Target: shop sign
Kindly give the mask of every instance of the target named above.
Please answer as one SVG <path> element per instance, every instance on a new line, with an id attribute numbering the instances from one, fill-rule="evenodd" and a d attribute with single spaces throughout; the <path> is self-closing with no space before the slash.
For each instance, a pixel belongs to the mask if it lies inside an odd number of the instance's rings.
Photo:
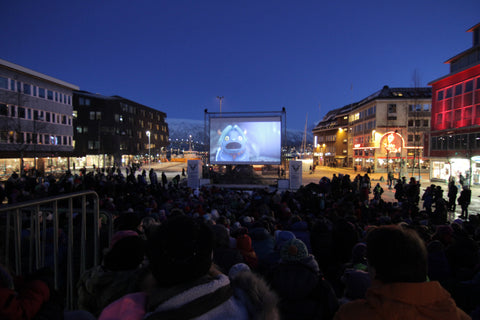
<path id="1" fill-rule="evenodd" d="M 402 152 L 403 142 L 403 138 L 400 134 L 393 132 L 389 132 L 384 135 L 381 139 L 380 145 L 381 147 L 382 152 L 389 153 L 395 153 L 399 154 Z"/>

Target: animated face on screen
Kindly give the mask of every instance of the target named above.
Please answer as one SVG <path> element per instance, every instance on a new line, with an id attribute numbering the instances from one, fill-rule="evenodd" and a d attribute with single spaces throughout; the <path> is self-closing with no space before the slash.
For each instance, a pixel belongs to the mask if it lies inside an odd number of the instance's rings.
<path id="1" fill-rule="evenodd" d="M 217 150 L 216 157 L 216 161 L 249 161 L 249 156 L 247 148 L 247 142 L 246 131 L 241 130 L 238 125 L 229 125 L 222 131 L 217 131 L 220 135 L 219 142 L 219 146 Z"/>

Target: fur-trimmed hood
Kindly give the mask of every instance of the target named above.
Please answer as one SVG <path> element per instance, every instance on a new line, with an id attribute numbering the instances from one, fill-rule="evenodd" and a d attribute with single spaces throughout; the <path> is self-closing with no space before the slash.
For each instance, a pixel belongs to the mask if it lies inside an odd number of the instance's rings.
<path id="1" fill-rule="evenodd" d="M 250 319 L 254 319 L 258 320 L 263 319 L 280 319 L 277 306 L 278 304 L 278 298 L 274 291 L 270 289 L 266 282 L 261 278 L 251 272 L 245 271 L 235 276 L 231 281 L 231 285 L 233 288 L 235 297 L 240 300 L 246 307 L 250 315 Z"/>

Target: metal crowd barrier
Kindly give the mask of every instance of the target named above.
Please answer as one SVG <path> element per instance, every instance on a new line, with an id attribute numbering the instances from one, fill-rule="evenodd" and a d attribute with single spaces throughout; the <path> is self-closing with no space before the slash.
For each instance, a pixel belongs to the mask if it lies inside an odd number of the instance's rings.
<path id="1" fill-rule="evenodd" d="M 71 310 L 75 308 L 74 300 L 76 283 L 74 283 L 87 268 L 86 262 L 87 250 L 93 250 L 93 266 L 97 266 L 100 262 L 100 238 L 99 219 L 100 215 L 98 194 L 93 191 L 84 191 L 28 201 L 16 204 L 5 205 L 0 207 L 0 228 L 4 224 L 5 230 L 4 247 L 0 248 L 4 251 L 3 264 L 10 270 L 14 270 L 17 275 L 22 274 L 22 270 L 29 272 L 37 270 L 45 266 L 47 223 L 45 214 L 40 218 L 40 214 L 46 211 L 50 211 L 52 215 L 53 241 L 53 260 L 54 282 L 55 289 L 58 290 L 60 280 L 66 292 L 66 308 Z M 64 278 L 60 279 L 59 258 L 59 213 L 66 214 L 67 221 L 66 234 L 67 238 L 66 255 L 66 272 Z M 74 241 L 79 241 L 80 251 L 80 259 L 79 274 L 74 275 Z M 88 232 L 93 238 L 93 248 L 87 248 L 87 213 L 93 215 L 93 229 Z M 74 239 L 74 214 L 81 214 L 80 231 L 80 238 Z M 29 222 L 29 243 L 22 245 L 22 234 L 25 230 L 22 225 Z M 104 213 L 107 217 L 108 239 L 111 239 L 113 231 L 113 221 L 111 215 Z M 73 202 L 75 198 L 81 198 L 81 208 L 73 208 Z M 68 207 L 59 207 L 59 201 L 68 200 Z M 87 210 L 87 202 L 90 198 L 93 202 L 93 209 Z M 27 250 L 28 255 L 23 255 L 22 250 Z"/>

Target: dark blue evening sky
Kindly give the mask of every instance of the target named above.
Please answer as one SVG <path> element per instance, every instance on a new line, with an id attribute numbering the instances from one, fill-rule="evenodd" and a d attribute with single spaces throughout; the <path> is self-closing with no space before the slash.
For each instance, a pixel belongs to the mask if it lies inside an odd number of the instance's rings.
<path id="1" fill-rule="evenodd" d="M 327 111 L 359 100 L 387 85 L 391 87 L 408 87 L 414 85 L 413 74 L 417 70 L 421 86 L 448 73 L 447 59 L 472 46 L 472 35 L 465 30 L 480 22 L 480 0 L 336 1 L 182 1 L 144 1 L 118 0 L 48 1 L 0 1 L 1 51 L 0 58 L 77 85 L 83 90 L 108 95 L 119 95 L 167 113 L 167 118 L 204 119 L 204 109 L 219 111 L 218 95 L 224 96 L 222 112 L 255 111 L 278 111 L 286 107 L 288 128 L 303 130 L 308 115 L 309 126 L 319 121 Z"/>

